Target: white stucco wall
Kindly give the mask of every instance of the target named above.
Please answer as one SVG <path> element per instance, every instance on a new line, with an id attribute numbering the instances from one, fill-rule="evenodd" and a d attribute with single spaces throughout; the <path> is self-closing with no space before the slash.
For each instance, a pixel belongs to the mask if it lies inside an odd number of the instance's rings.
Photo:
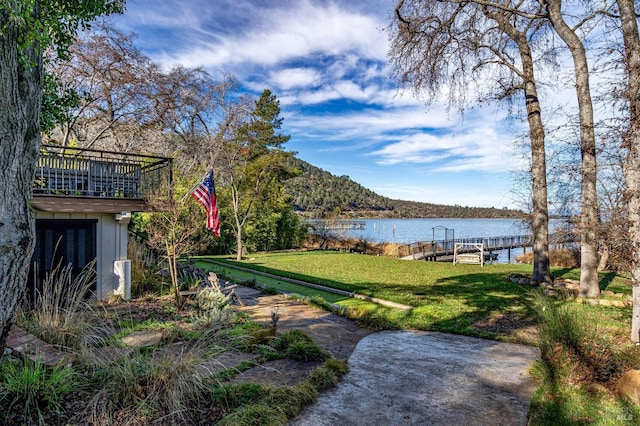
<path id="1" fill-rule="evenodd" d="M 55 219 L 68 220 L 89 219 L 97 220 L 96 229 L 96 258 L 97 280 L 96 291 L 98 300 L 106 300 L 115 294 L 119 294 L 126 298 L 130 293 L 130 282 L 123 286 L 120 278 L 116 273 L 114 266 L 116 261 L 122 261 L 127 260 L 127 248 L 128 240 L 127 227 L 129 220 L 128 216 L 115 215 L 111 213 L 69 213 L 35 212 L 36 219 Z"/>

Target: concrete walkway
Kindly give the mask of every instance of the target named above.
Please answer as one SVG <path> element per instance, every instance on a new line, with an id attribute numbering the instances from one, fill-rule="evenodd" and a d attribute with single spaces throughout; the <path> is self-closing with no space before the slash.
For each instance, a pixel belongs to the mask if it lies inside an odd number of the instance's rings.
<path id="1" fill-rule="evenodd" d="M 359 342 L 349 359 L 350 371 L 336 387 L 322 394 L 317 401 L 289 424 L 297 426 L 404 425 L 527 425 L 529 402 L 536 385 L 528 373 L 530 366 L 540 356 L 537 348 L 470 337 L 431 332 L 405 331 L 372 333 Z"/>

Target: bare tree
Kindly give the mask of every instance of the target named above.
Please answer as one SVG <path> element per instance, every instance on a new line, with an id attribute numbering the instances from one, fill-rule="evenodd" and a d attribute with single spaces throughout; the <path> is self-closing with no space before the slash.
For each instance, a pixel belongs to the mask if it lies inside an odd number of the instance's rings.
<path id="1" fill-rule="evenodd" d="M 126 152 L 140 149 L 135 145 L 146 139 L 142 135 L 144 130 L 156 123 L 157 119 L 153 114 L 149 114 L 155 102 L 153 83 L 160 72 L 159 67 L 155 64 L 135 46 L 133 34 L 125 34 L 114 28 L 109 21 L 100 21 L 93 30 L 78 37 L 70 49 L 71 56 L 65 61 L 51 61 L 48 69 L 60 80 L 59 90 L 66 94 L 75 93 L 79 102 L 66 105 L 64 119 L 59 122 L 57 131 L 52 133 L 51 137 L 62 145 L 73 143 L 80 146 L 115 149 Z"/>
<path id="2" fill-rule="evenodd" d="M 154 200 L 149 202 L 156 212 L 150 215 L 147 229 L 149 236 L 149 243 L 151 247 L 166 255 L 172 287 L 177 308 L 182 308 L 183 302 L 180 291 L 180 286 L 178 270 L 178 259 L 197 252 L 208 245 L 211 239 L 204 235 L 199 235 L 200 238 L 195 238 L 203 226 L 194 210 L 196 206 L 192 204 L 183 204 L 179 202 Z"/>
<path id="3" fill-rule="evenodd" d="M 246 100 L 242 98 L 238 101 L 230 101 L 231 92 L 237 87 L 236 77 L 224 74 L 221 81 L 214 81 L 208 73 L 200 68 L 190 69 L 177 67 L 166 73 L 157 77 L 156 100 L 154 108 L 164 130 L 176 137 L 170 145 L 173 151 L 179 155 L 179 166 L 186 171 L 193 169 L 208 169 L 214 167 L 223 143 L 234 123 L 240 122 L 249 110 Z"/>
<path id="4" fill-rule="evenodd" d="M 59 80 L 58 91 L 76 102 L 67 102 L 57 128 L 47 136 L 63 146 L 72 143 L 85 147 L 96 147 L 129 152 L 152 151 L 166 155 L 185 154 L 181 158 L 188 165 L 192 159 L 202 159 L 204 150 L 210 150 L 215 138 L 210 127 L 216 120 L 221 97 L 227 86 L 235 84 L 231 77 L 217 83 L 203 68 L 186 68 L 179 66 L 165 72 L 135 46 L 135 34 L 126 34 L 114 28 L 112 23 L 106 20 L 100 22 L 95 28 L 79 37 L 71 47 L 71 55 L 67 61 L 52 61 L 48 68 Z"/>
<path id="5" fill-rule="evenodd" d="M 542 0 L 550 21 L 555 31 L 566 44 L 573 58 L 576 90 L 579 110 L 581 150 L 581 213 L 580 236 L 581 258 L 580 295 L 590 297 L 598 297 L 600 293 L 599 282 L 597 273 L 598 261 L 598 249 L 597 230 L 599 219 L 597 188 L 597 173 L 596 150 L 593 110 L 589 80 L 589 70 L 585 48 L 576 31 L 585 21 L 580 21 L 577 27 L 570 27 L 564 19 L 561 0 Z"/>
<path id="6" fill-rule="evenodd" d="M 627 152 L 624 168 L 626 187 L 625 197 L 627 202 L 628 219 L 630 224 L 629 233 L 632 249 L 632 261 L 631 270 L 633 289 L 633 306 L 631 338 L 633 342 L 640 343 L 640 120 L 640 39 L 635 8 L 635 2 L 631 0 L 616 0 L 619 10 L 622 34 L 624 42 L 625 69 L 627 77 L 627 86 L 624 95 L 628 102 L 628 108 L 629 124 L 623 139 L 623 145 Z"/>
<path id="7" fill-rule="evenodd" d="M 538 19 L 541 11 L 539 6 L 528 11 L 518 9 L 509 2 L 444 0 L 400 0 L 396 5 L 390 35 L 392 44 L 389 55 L 399 81 L 411 87 L 417 92 L 426 90 L 433 100 L 441 88 L 447 88 L 450 103 L 464 109 L 470 88 L 480 89 L 478 82 L 489 84 L 494 99 L 500 100 L 510 98 L 517 93 L 522 93 L 529 127 L 533 205 L 532 216 L 532 227 L 534 239 L 534 260 L 532 281 L 551 281 L 549 262 L 545 137 L 534 71 L 534 59 L 530 43 L 543 28 L 544 22 Z"/>

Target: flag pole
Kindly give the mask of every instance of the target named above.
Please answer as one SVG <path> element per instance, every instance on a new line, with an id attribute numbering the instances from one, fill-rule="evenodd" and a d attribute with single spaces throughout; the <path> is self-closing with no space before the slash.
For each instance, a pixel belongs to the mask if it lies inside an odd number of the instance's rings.
<path id="1" fill-rule="evenodd" d="M 181 201 L 184 205 L 184 203 L 189 196 L 203 183 L 208 174 L 212 172 L 214 170 L 211 168 L 196 182 L 186 194 L 182 197 Z"/>

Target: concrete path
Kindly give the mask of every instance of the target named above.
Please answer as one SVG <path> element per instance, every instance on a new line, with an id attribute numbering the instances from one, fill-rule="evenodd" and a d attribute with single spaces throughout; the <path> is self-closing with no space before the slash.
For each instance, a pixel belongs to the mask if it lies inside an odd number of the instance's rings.
<path id="1" fill-rule="evenodd" d="M 470 337 L 432 332 L 391 331 L 371 334 L 360 341 L 349 358 L 350 371 L 336 387 L 322 394 L 317 401 L 289 424 L 294 426 L 407 425 L 526 425 L 530 399 L 536 386 L 528 371 L 530 366 L 540 356 L 537 348 Z"/>

